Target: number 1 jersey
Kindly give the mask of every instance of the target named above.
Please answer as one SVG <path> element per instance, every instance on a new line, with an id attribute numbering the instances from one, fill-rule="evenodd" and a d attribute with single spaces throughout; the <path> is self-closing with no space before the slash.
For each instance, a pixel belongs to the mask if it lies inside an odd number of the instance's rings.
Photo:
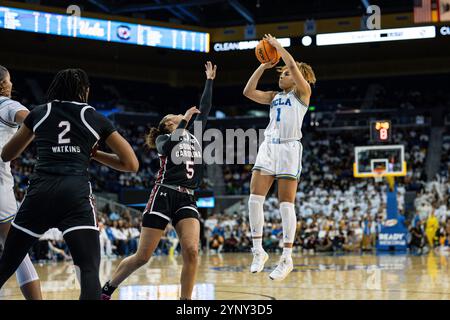
<path id="1" fill-rule="evenodd" d="M 308 110 L 308 106 L 298 97 L 294 90 L 288 93 L 282 92 L 278 93 L 274 98 L 271 104 L 270 113 L 270 122 L 265 131 L 265 136 L 270 139 L 278 139 L 281 141 L 301 140 L 302 136 L 302 131 L 301 131 L 304 118 Z"/>

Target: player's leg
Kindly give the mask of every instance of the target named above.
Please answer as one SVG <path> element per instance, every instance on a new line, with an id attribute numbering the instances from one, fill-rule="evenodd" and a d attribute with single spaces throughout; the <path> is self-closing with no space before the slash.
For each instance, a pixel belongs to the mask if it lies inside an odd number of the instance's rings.
<path id="1" fill-rule="evenodd" d="M 249 221 L 251 230 L 253 245 L 253 252 L 254 258 L 251 267 L 251 273 L 260 273 L 264 268 L 264 264 L 268 259 L 268 255 L 264 250 L 262 244 L 263 238 L 264 216 L 264 212 L 263 208 L 265 199 L 274 181 L 274 177 L 266 172 L 254 169 L 251 181 L 251 193 L 248 204 L 249 210 Z"/>
<path id="2" fill-rule="evenodd" d="M 79 229 L 64 234 L 64 239 L 67 244 L 73 260 L 73 262 L 79 274 L 79 280 L 81 289 L 80 300 L 99 300 L 101 296 L 101 287 L 99 277 L 100 255 L 99 233 L 97 230 L 85 229 Z"/>
<path id="3" fill-rule="evenodd" d="M 28 254 L 27 254 L 16 270 L 16 278 L 23 295 L 28 300 L 41 300 L 42 297 L 39 278 Z M 4 246 L 8 233 L 11 227 L 11 222 L 14 218 L 17 211 L 17 204 L 12 187 L 7 187 L 0 184 L 0 246 Z"/>
<path id="4" fill-rule="evenodd" d="M 297 221 L 295 210 L 295 201 L 298 183 L 298 180 L 288 179 L 280 179 L 278 182 L 278 190 L 280 206 L 280 211 L 282 219 L 283 237 L 284 246 L 282 256 L 277 267 L 270 275 L 271 280 L 282 281 L 293 269 L 292 251 L 296 233 Z"/>
<path id="5" fill-rule="evenodd" d="M 42 300 L 42 297 L 40 283 L 38 275 L 34 267 L 28 254 L 27 254 L 22 262 L 19 266 L 16 271 L 16 275 L 17 281 L 22 293 L 26 300 Z M 12 223 L 6 223 L 0 224 L 0 244 L 3 248 L 5 242 Z"/>
<path id="6" fill-rule="evenodd" d="M 102 289 L 102 300 L 110 300 L 114 292 L 122 282 L 130 276 L 134 272 L 146 264 L 147 264 L 157 247 L 165 231 L 158 228 L 152 228 L 142 227 L 141 233 L 138 246 L 136 253 L 122 260 L 121 262 L 113 274 L 111 280 L 104 285 Z M 165 224 L 167 224 L 166 220 Z"/>
<path id="7" fill-rule="evenodd" d="M 38 240 L 38 238 L 30 235 L 14 227 L 12 227 L 9 231 L 6 239 L 4 249 L 2 255 L 0 259 L 0 289 L 18 268 L 24 259 L 32 245 Z"/>
<path id="8" fill-rule="evenodd" d="M 295 204 L 298 182 L 302 168 L 301 164 L 302 158 L 302 146 L 300 142 L 291 142 L 280 146 L 281 155 L 279 159 L 277 168 L 278 188 L 278 195 L 280 206 L 280 212 L 282 220 L 283 236 L 284 247 L 281 259 L 276 269 L 270 275 L 271 280 L 282 281 L 293 269 L 292 251 L 296 233 L 297 221 L 295 210 Z"/>
<path id="9" fill-rule="evenodd" d="M 194 218 L 188 218 L 180 221 L 175 226 L 180 242 L 183 260 L 183 265 L 181 277 L 181 300 L 192 300 L 192 294 L 195 283 L 198 264 L 198 256 L 200 236 L 200 224 L 198 219 Z"/>
<path id="10" fill-rule="evenodd" d="M 151 194 L 145 211 L 143 215 L 142 224 L 142 228 L 138 246 L 136 253 L 131 256 L 126 258 L 119 264 L 110 281 L 105 284 L 102 289 L 102 300 L 110 300 L 114 292 L 120 284 L 134 272 L 148 262 L 156 249 L 170 220 L 170 210 L 168 206 L 168 199 L 167 195 L 171 193 L 160 192 L 161 187 L 155 186 Z"/>

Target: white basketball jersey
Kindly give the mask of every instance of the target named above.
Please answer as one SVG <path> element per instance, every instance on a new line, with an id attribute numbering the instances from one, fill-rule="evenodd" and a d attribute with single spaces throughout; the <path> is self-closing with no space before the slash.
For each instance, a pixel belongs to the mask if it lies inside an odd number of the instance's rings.
<path id="1" fill-rule="evenodd" d="M 292 91 L 288 93 L 282 92 L 277 94 L 272 101 L 270 111 L 270 122 L 265 131 L 265 136 L 270 139 L 280 139 L 280 141 L 288 141 L 299 140 L 303 137 L 301 131 L 304 117 L 308 110 L 308 106 L 305 105 L 295 93 L 295 90 Z"/>
<path id="2" fill-rule="evenodd" d="M 15 121 L 15 116 L 18 111 L 29 110 L 18 102 L 10 99 L 6 97 L 0 96 L 0 153 L 5 145 L 17 131 L 19 125 Z M 0 160 L 0 184 L 11 186 L 15 185 L 11 172 L 10 163 L 8 162 L 6 163 Z"/>

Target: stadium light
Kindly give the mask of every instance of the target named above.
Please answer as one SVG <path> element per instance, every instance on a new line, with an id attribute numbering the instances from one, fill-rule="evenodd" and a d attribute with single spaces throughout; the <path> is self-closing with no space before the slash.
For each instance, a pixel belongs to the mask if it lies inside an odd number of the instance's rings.
<path id="1" fill-rule="evenodd" d="M 302 44 L 305 46 L 310 46 L 312 43 L 312 38 L 309 36 L 304 36 L 302 39 Z"/>

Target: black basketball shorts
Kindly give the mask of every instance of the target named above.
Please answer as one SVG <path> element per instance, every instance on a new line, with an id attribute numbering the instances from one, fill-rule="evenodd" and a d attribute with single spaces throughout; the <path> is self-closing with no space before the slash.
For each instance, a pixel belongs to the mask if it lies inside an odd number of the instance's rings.
<path id="1" fill-rule="evenodd" d="M 97 222 L 91 187 L 87 176 L 65 176 L 34 174 L 30 180 L 29 187 L 26 195 L 12 224 L 16 228 L 32 236 L 39 238 L 48 230 L 52 228 L 58 228 L 64 235 L 72 231 L 86 229 L 98 230 Z"/>
<path id="2" fill-rule="evenodd" d="M 153 189 L 148 203 L 143 215 L 142 227 L 161 230 L 165 230 L 166 227 L 170 221 L 174 227 L 183 219 L 193 218 L 199 220 L 200 217 L 194 196 L 165 187 L 156 185 Z"/>

